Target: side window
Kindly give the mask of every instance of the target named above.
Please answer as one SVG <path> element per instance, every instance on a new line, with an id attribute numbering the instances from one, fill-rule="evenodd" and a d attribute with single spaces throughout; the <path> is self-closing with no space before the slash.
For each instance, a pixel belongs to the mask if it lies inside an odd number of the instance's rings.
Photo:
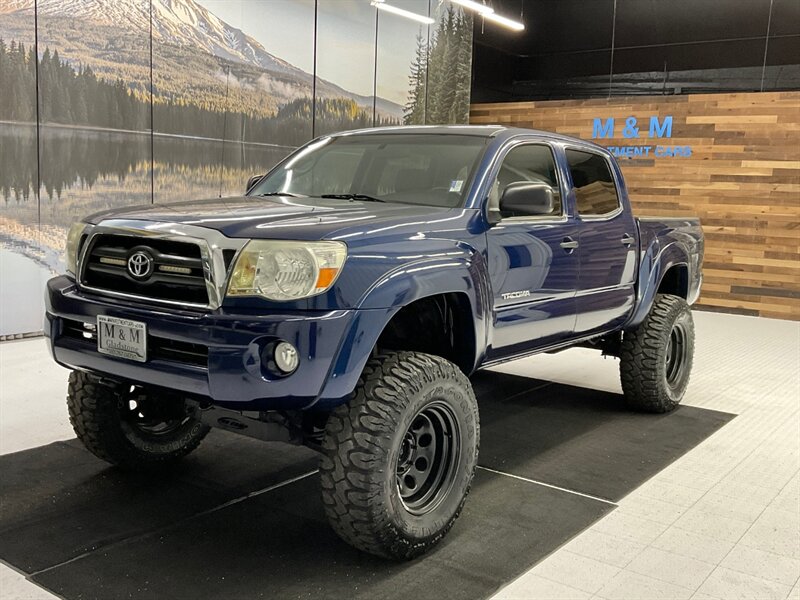
<path id="1" fill-rule="evenodd" d="M 515 147 L 505 157 L 489 195 L 489 210 L 501 214 L 502 218 L 521 217 L 531 217 L 522 210 L 514 211 L 504 207 L 501 212 L 500 201 L 507 188 L 515 184 L 526 183 L 536 183 L 549 185 L 552 190 L 552 208 L 548 213 L 535 212 L 540 216 L 556 216 L 562 214 L 562 208 L 555 163 L 552 149 L 548 146 L 541 144 L 529 144 Z"/>
<path id="2" fill-rule="evenodd" d="M 607 160 L 598 154 L 567 149 L 566 154 L 576 195 L 577 213 L 584 216 L 602 216 L 614 212 L 620 206 L 617 190 Z"/>

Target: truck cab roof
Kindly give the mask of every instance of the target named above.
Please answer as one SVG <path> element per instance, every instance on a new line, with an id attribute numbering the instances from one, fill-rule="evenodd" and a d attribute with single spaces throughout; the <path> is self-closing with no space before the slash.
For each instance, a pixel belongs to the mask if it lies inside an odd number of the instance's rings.
<path id="1" fill-rule="evenodd" d="M 554 141 L 589 147 L 607 152 L 606 148 L 584 139 L 546 131 L 517 127 L 510 127 L 499 125 L 404 125 L 352 130 L 331 134 L 331 137 L 407 134 L 453 135 L 492 138 L 502 142 L 512 138 L 524 135 L 538 137 L 545 141 Z"/>

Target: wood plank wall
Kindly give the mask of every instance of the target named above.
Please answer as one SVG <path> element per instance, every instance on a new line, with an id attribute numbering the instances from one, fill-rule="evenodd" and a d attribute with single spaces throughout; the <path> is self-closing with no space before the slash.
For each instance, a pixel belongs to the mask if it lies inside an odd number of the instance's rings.
<path id="1" fill-rule="evenodd" d="M 615 137 L 593 140 L 605 146 L 651 145 L 651 155 L 619 159 L 637 215 L 671 216 L 698 215 L 702 220 L 706 241 L 703 292 L 698 306 L 715 310 L 768 317 L 800 320 L 800 92 L 777 92 L 646 97 L 488 104 L 472 104 L 470 121 L 474 124 L 500 124 L 553 131 L 586 139 L 592 139 L 594 118 L 615 118 Z M 667 115 L 673 116 L 672 138 L 649 139 L 650 116 L 658 116 L 661 123 Z M 691 146 L 691 157 L 653 157 L 656 147 Z M 635 117 L 640 138 L 623 137 L 623 131 L 628 117 Z"/>

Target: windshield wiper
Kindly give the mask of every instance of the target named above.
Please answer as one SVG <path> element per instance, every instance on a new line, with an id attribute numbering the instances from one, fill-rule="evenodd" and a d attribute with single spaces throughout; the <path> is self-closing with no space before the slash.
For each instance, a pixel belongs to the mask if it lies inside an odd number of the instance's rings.
<path id="1" fill-rule="evenodd" d="M 296 194 L 288 192 L 269 192 L 265 193 L 256 194 L 253 196 L 262 197 L 283 196 L 296 198 L 303 197 L 303 196 Z"/>
<path id="2" fill-rule="evenodd" d="M 320 198 L 333 199 L 356 200 L 360 201 L 381 202 L 386 202 L 385 200 L 364 194 L 349 194 L 322 194 Z"/>

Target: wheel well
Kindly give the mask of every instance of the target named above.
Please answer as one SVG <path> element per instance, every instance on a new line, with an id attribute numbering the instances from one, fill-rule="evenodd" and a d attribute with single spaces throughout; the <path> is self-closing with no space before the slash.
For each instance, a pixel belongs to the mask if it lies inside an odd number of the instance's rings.
<path id="1" fill-rule="evenodd" d="M 440 356 L 454 363 L 464 372 L 468 374 L 473 370 L 475 353 L 475 339 L 472 313 L 468 297 L 462 293 L 446 293 L 416 300 L 398 311 L 384 329 L 377 343 L 377 347 L 382 350 L 402 350 L 423 352 Z"/>
<path id="2" fill-rule="evenodd" d="M 676 265 L 669 268 L 662 278 L 658 288 L 658 293 L 668 294 L 678 296 L 684 299 L 688 299 L 688 268 L 684 265 Z"/>

